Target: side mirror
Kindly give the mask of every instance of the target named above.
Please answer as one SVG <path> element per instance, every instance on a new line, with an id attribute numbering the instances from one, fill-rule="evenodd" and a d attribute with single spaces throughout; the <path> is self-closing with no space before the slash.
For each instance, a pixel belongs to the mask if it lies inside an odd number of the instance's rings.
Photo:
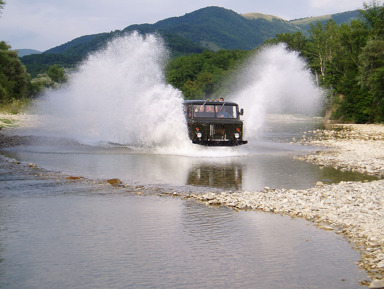
<path id="1" fill-rule="evenodd" d="M 244 113 L 244 109 L 242 109 L 244 108 L 240 109 L 240 115 L 243 115 Z"/>

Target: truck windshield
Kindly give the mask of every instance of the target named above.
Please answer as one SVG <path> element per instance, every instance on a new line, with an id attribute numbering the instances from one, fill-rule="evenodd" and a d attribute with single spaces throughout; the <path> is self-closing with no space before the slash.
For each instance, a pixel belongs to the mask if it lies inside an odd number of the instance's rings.
<path id="1" fill-rule="evenodd" d="M 237 118 L 237 107 L 236 105 L 216 104 L 204 104 L 202 105 L 193 105 L 193 116 L 197 118 L 230 118 Z"/>

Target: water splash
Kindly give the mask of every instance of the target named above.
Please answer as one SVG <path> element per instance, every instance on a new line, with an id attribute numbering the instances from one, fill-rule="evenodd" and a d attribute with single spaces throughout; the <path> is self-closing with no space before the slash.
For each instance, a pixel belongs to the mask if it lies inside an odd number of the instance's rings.
<path id="1" fill-rule="evenodd" d="M 89 56 L 70 77 L 66 87 L 48 92 L 37 105 L 35 109 L 40 115 L 45 116 L 45 120 L 39 129 L 43 133 L 77 140 L 83 143 L 92 144 L 102 142 L 109 142 L 130 145 L 136 145 L 148 147 L 167 146 L 173 143 L 187 142 L 187 130 L 182 108 L 183 99 L 181 93 L 165 82 L 163 69 L 167 56 L 167 51 L 161 39 L 153 35 L 142 36 L 137 33 L 133 33 L 113 40 L 107 44 L 105 48 Z"/>
<path id="2" fill-rule="evenodd" d="M 249 139 L 257 139 L 263 131 L 267 114 L 297 114 L 314 115 L 318 114 L 321 108 L 323 96 L 323 91 L 315 85 L 313 77 L 304 60 L 300 58 L 297 52 L 288 51 L 284 45 L 280 44 L 275 46 L 269 46 L 264 48 L 253 56 L 239 74 L 235 91 L 230 98 L 239 103 L 239 105 L 245 108 L 244 123 L 246 131 L 246 137 Z"/>
<path id="3" fill-rule="evenodd" d="M 44 120 L 38 129 L 40 134 L 69 138 L 88 144 L 115 143 L 132 146 L 136 148 L 148 148 L 155 153 L 164 154 L 175 154 L 191 156 L 214 157 L 233 156 L 247 154 L 247 145 L 234 148 L 209 148 L 193 145 L 187 136 L 187 129 L 182 107 L 183 99 L 181 92 L 166 83 L 163 68 L 167 60 L 168 53 L 161 39 L 154 35 L 143 36 L 136 33 L 111 40 L 104 49 L 90 55 L 69 77 L 69 82 L 65 87 L 50 91 L 37 103 L 35 110 Z M 257 142 L 256 136 L 263 130 L 266 114 L 272 112 L 288 112 L 313 113 L 317 111 L 322 93 L 315 85 L 304 61 L 298 57 L 297 53 L 287 51 L 284 46 L 274 46 L 263 50 L 252 58 L 239 75 L 239 82 L 231 98 L 247 111 L 244 116 L 246 135 L 246 139 Z"/>

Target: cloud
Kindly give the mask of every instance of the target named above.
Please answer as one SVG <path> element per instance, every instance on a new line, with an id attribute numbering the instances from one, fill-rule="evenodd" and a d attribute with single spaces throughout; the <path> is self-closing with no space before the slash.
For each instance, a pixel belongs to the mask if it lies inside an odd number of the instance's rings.
<path id="1" fill-rule="evenodd" d="M 362 9 L 364 1 L 360 0 L 336 0 L 338 1 L 330 0 L 312 0 L 310 1 L 310 5 L 313 9 L 328 10 L 329 10 L 329 7 L 333 7 L 334 10 L 338 10 L 343 11 L 353 10 Z"/>

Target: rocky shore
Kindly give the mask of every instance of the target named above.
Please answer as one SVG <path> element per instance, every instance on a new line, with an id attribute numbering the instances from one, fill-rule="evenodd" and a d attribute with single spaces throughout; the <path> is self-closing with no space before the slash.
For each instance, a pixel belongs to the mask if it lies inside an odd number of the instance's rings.
<path id="1" fill-rule="evenodd" d="M 256 192 L 209 192 L 201 194 L 186 192 L 164 192 L 158 189 L 156 193 L 194 199 L 207 205 L 214 206 L 226 206 L 238 210 L 254 210 L 290 216 L 296 218 L 303 218 L 312 222 L 322 229 L 333 230 L 339 234 L 343 234 L 361 253 L 361 259 L 359 264 L 367 273 L 371 280 L 363 280 L 361 283 L 372 288 L 384 288 L 384 180 L 369 182 L 342 182 L 338 184 L 326 185 L 319 182 L 314 188 L 304 190 L 264 188 L 264 190 Z M 302 139 L 294 141 L 306 145 L 317 146 L 318 150 L 309 152 L 307 155 L 297 156 L 301 160 L 313 163 L 323 167 L 327 166 L 345 170 L 356 171 L 380 177 L 384 177 L 384 125 L 332 125 L 323 130 L 310 131 L 305 134 Z M 28 137 L 9 136 L 0 132 L 0 148 L 10 146 L 18 145 L 29 141 Z M 21 120 L 14 117 L 12 124 L 23 125 L 26 119 L 23 115 Z M 131 191 L 141 195 L 143 190 L 131 187 Z M 0 162 L 5 162 L 4 158 L 0 158 Z M 13 166 L 19 166 L 16 162 Z M 119 183 L 119 187 L 125 185 Z M 0 116 L 4 120 L 4 116 Z"/>
<path id="2" fill-rule="evenodd" d="M 366 174 L 384 177 L 384 125 L 377 125 L 369 124 L 365 125 L 351 124 L 333 125 L 327 129 L 321 130 L 311 131 L 305 134 L 299 142 L 310 145 L 325 148 L 316 152 L 316 153 L 303 156 L 300 159 L 322 166 L 328 166 L 337 168 L 342 170 L 355 171 Z"/>

